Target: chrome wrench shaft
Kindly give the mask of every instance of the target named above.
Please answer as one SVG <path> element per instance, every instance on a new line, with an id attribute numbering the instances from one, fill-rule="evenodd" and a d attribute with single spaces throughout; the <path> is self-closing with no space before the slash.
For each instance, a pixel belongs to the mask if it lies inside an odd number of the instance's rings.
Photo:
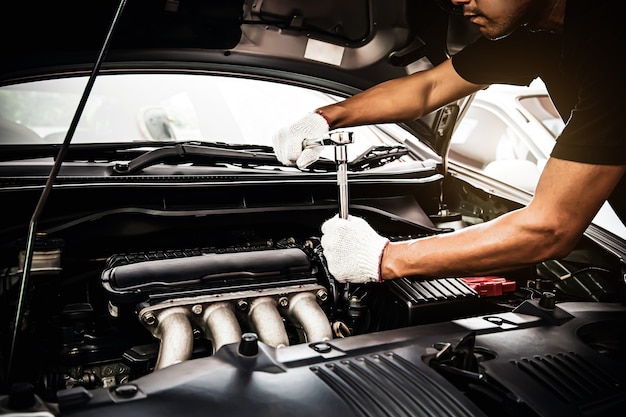
<path id="1" fill-rule="evenodd" d="M 333 145 L 335 148 L 335 158 L 337 169 L 337 176 L 339 211 L 340 218 L 344 219 L 348 219 L 348 201 L 349 203 L 348 190 L 347 161 L 347 151 L 346 146 L 353 142 L 352 136 L 352 132 L 332 132 L 328 137 L 313 139 L 308 139 L 303 142 L 303 148 L 310 148 L 320 146 L 326 146 Z"/>
<path id="2" fill-rule="evenodd" d="M 337 145 L 335 148 L 335 158 L 337 166 L 337 176 L 339 211 L 340 218 L 344 219 L 348 219 L 348 189 L 347 166 L 347 153 L 345 145 Z"/>

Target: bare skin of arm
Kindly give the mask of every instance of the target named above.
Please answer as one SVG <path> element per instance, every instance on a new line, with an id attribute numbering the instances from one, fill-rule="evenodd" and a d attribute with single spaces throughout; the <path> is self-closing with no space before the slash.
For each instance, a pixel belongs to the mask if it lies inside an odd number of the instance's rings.
<path id="1" fill-rule="evenodd" d="M 476 276 L 492 274 L 535 263 L 547 259 L 564 257 L 573 249 L 584 231 L 626 170 L 626 166 L 587 164 L 551 158 L 548 162 L 539 181 L 534 198 L 528 206 L 506 214 L 489 222 L 473 226 L 448 234 L 404 242 L 393 242 L 386 246 L 381 262 L 381 273 L 383 280 L 412 275 L 433 276 Z"/>
<path id="2" fill-rule="evenodd" d="M 382 83 L 336 104 L 323 107 L 319 109 L 330 125 L 330 129 L 376 123 L 395 122 L 404 122 L 417 119 L 447 104 L 464 97 L 485 87 L 484 85 L 473 84 L 466 81 L 457 74 L 452 65 L 450 59 L 431 69 Z"/>

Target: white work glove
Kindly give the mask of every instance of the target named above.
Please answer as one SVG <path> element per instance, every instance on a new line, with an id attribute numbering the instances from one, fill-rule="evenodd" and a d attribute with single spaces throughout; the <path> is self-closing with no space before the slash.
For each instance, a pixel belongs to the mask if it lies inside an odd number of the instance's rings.
<path id="1" fill-rule="evenodd" d="M 286 166 L 292 166 L 297 165 L 300 169 L 304 169 L 317 160 L 323 150 L 322 146 L 307 149 L 303 149 L 303 141 L 306 139 L 315 139 L 326 136 L 329 132 L 329 127 L 328 123 L 324 117 L 317 113 L 311 113 L 289 126 L 282 128 L 274 134 L 272 139 L 274 151 L 278 160 Z"/>
<path id="2" fill-rule="evenodd" d="M 389 240 L 377 234 L 363 218 L 348 215 L 348 219 L 341 219 L 338 215 L 324 222 L 322 226 L 322 234 L 321 243 L 330 273 L 340 282 L 361 283 L 381 281 L 380 270 L 380 264 L 383 252 Z"/>

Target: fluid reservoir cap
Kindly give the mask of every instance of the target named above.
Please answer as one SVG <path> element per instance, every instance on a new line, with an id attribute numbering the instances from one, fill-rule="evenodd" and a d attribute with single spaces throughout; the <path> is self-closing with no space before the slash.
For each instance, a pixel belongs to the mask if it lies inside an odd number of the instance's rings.
<path id="1" fill-rule="evenodd" d="M 244 333 L 241 338 L 238 351 L 242 356 L 250 357 L 254 356 L 258 354 L 258 336 L 254 333 Z"/>
<path id="2" fill-rule="evenodd" d="M 555 307 L 556 301 L 556 297 L 554 293 L 550 292 L 543 292 L 543 293 L 539 301 L 539 306 L 546 309 L 554 309 Z"/>

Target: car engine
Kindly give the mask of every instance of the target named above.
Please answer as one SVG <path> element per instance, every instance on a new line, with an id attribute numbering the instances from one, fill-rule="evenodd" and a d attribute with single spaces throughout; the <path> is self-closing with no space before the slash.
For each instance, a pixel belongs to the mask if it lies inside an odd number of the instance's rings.
<path id="1" fill-rule="evenodd" d="M 531 338 L 547 327 L 569 323 L 577 313 L 560 308 L 561 303 L 590 302 L 598 307 L 621 301 L 620 261 L 586 237 L 567 259 L 553 260 L 498 276 L 480 277 L 407 277 L 387 282 L 358 285 L 338 283 L 327 270 L 318 227 L 337 212 L 335 184 L 331 181 L 302 187 L 289 184 L 197 190 L 192 187 L 166 187 L 158 190 L 136 187 L 98 190 L 61 188 L 52 196 L 44 233 L 37 236 L 24 319 L 12 371 L 13 379 L 27 383 L 28 390 L 56 415 L 59 404 L 63 415 L 100 415 L 89 404 L 116 403 L 141 391 L 148 398 L 186 387 L 192 375 L 207 379 L 202 383 L 221 391 L 232 377 L 232 393 L 253 389 L 230 372 L 253 372 L 247 375 L 285 374 L 284 389 L 300 380 L 302 392 L 315 392 L 320 379 L 338 389 L 328 366 L 337 372 L 350 361 L 372 351 L 377 362 L 385 352 L 404 358 L 400 368 L 427 367 L 467 396 L 470 415 L 512 415 L 530 410 L 521 393 L 502 387 L 503 381 L 516 381 L 509 374 L 478 388 L 489 365 L 531 345 L 552 355 L 552 346 L 500 341 L 487 348 L 478 345 L 488 337 L 506 337 L 506 333 L 525 328 Z M 381 234 L 394 241 L 449 232 L 494 217 L 515 207 L 464 185 L 445 190 L 458 203 L 446 213 L 438 209 L 439 178 L 426 171 L 418 185 L 395 184 L 378 187 L 356 182 L 351 185 L 350 213 L 363 217 Z M 3 355 L 6 359 L 24 258 L 24 241 L 14 229 L 4 224 L 6 242 L 2 258 Z M 617 339 L 592 317 L 582 320 L 587 332 L 575 340 L 603 357 L 620 357 L 624 350 L 623 337 Z M 244 404 L 218 402 L 226 415 Z M 70 216 L 64 214 L 65 201 L 76 201 Z M 616 307 L 612 314 L 623 321 L 624 307 Z M 11 211 L 15 218 L 26 218 L 17 205 Z M 308 369 L 306 376 L 292 375 L 293 368 Z M 195 397 L 188 402 L 194 410 L 203 408 Z M 3 408 L 17 395 L 10 394 L 0 401 Z M 356 393 L 345 393 L 345 402 L 353 403 Z M 369 375 L 369 384 L 378 384 L 380 376 Z M 612 395 L 622 396 L 623 388 L 611 388 Z M 518 406 L 511 406 L 507 397 L 518 398 Z M 520 366 L 536 366 L 516 357 Z M 259 406 L 253 401 L 244 403 L 252 410 Z M 412 378 L 424 371 L 415 368 Z M 176 412 L 165 406 L 162 413 Z M 410 347 L 410 354 L 399 352 Z M 458 415 L 454 408 L 447 415 Z"/>

